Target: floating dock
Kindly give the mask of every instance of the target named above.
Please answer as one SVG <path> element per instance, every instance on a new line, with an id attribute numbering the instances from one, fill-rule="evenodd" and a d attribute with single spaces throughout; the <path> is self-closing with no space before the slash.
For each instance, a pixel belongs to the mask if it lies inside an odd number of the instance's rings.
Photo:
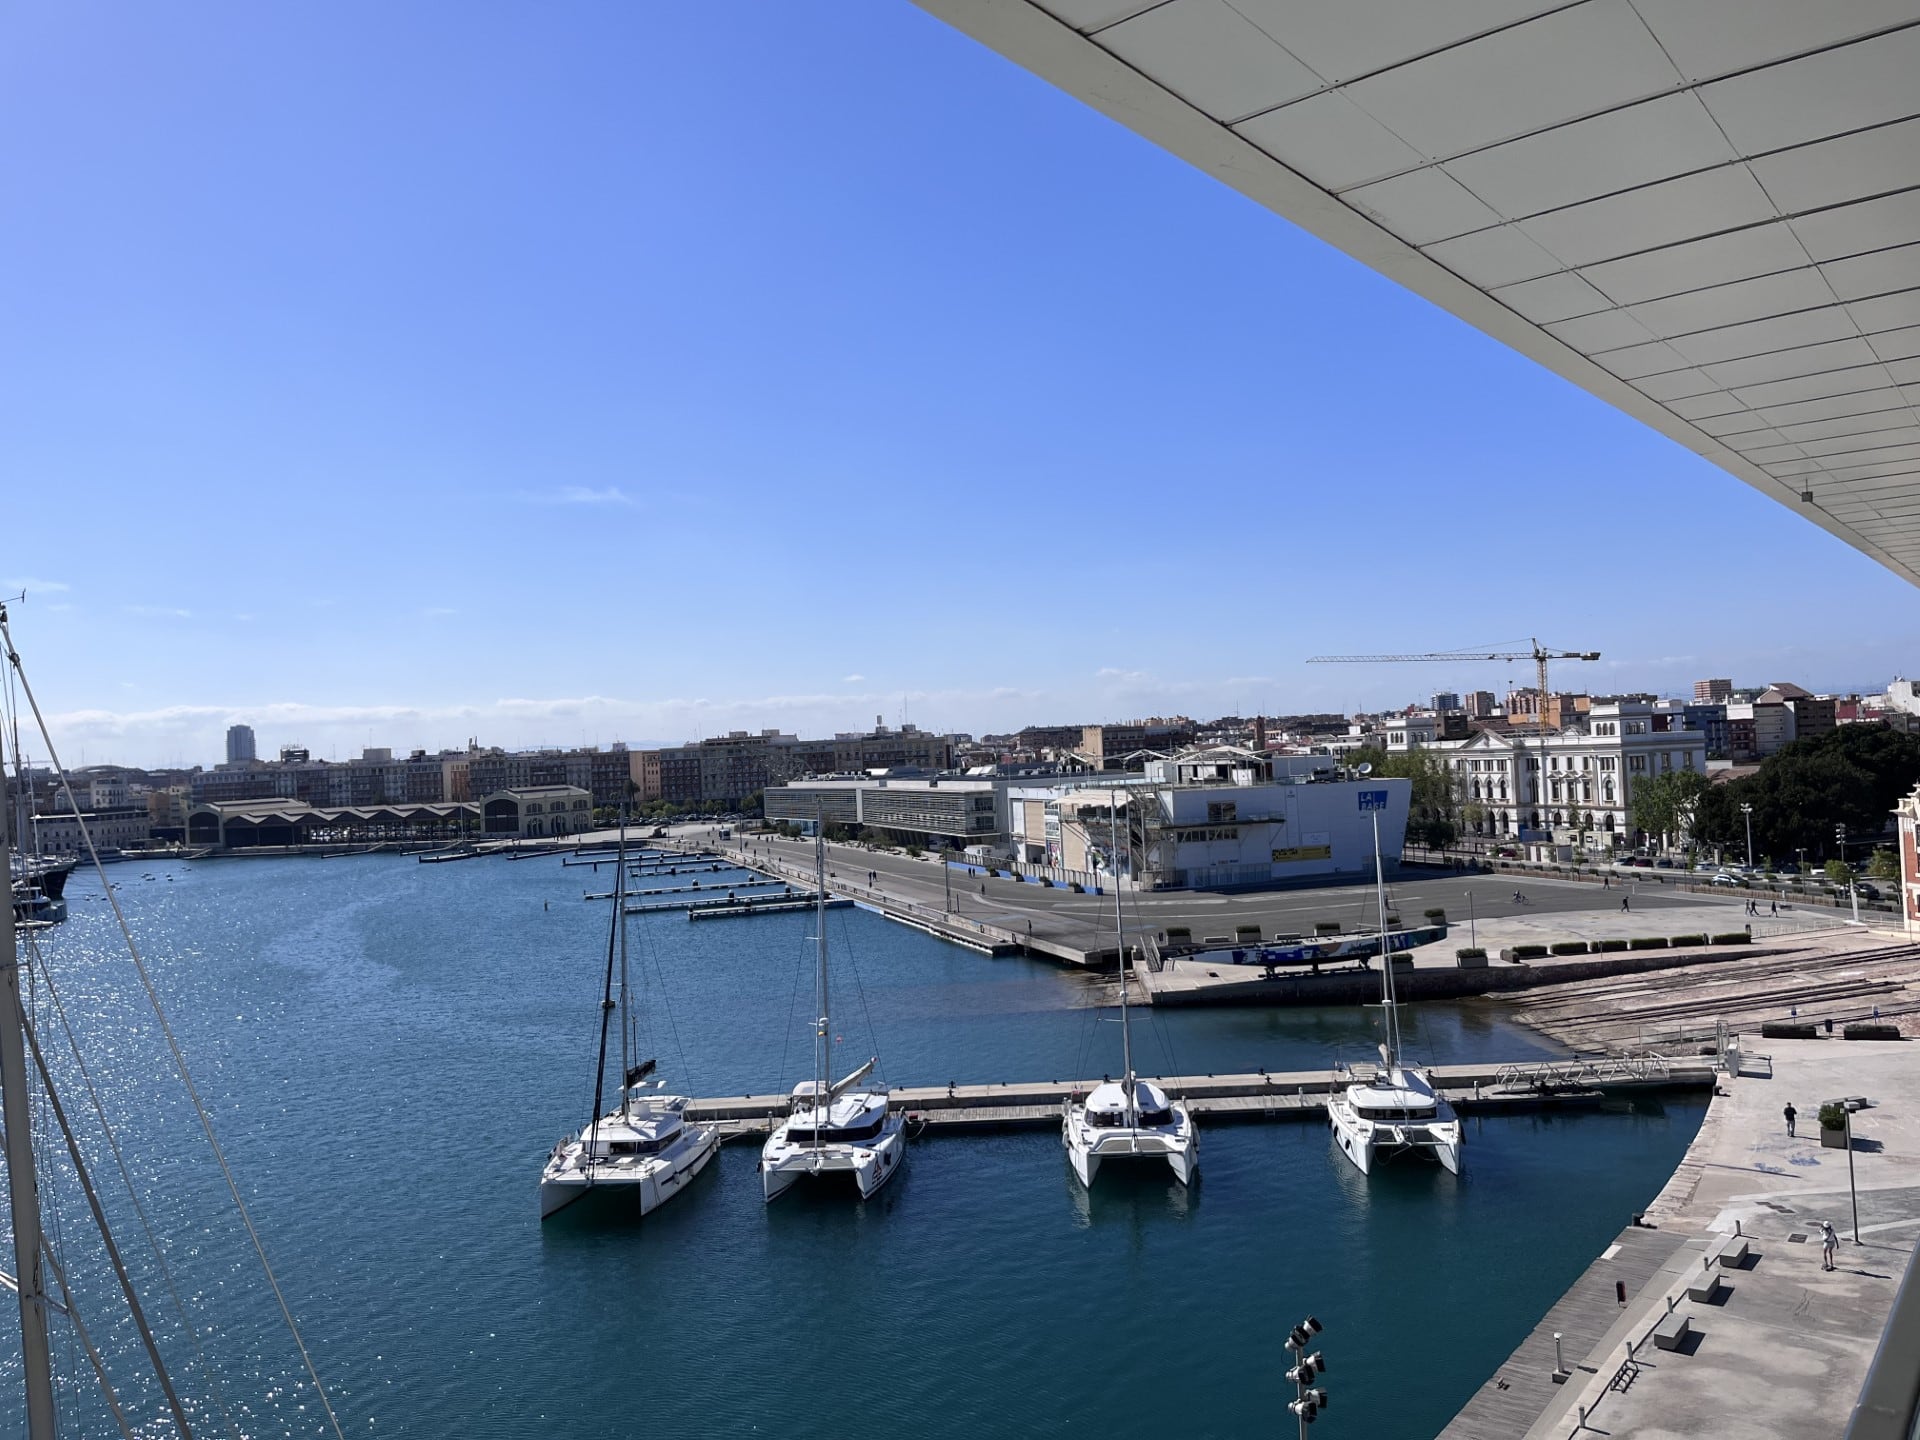
<path id="1" fill-rule="evenodd" d="M 1435 1087 L 1466 1115 L 1572 1105 L 1594 1106 L 1635 1096 L 1712 1088 L 1718 1063 L 1714 1058 L 1649 1055 L 1430 1067 Z M 890 1103 L 924 1123 L 928 1134 L 1057 1126 L 1068 1098 L 1089 1093 L 1101 1079 L 895 1088 Z M 1149 1078 L 1188 1105 L 1197 1118 L 1214 1120 L 1324 1120 L 1327 1094 L 1365 1077 L 1364 1067 L 1358 1071 L 1337 1070 Z M 692 1100 L 686 1118 L 719 1123 L 726 1139 L 766 1134 L 790 1107 L 789 1095 L 747 1095 Z"/>
<path id="2" fill-rule="evenodd" d="M 689 921 L 781 913 L 791 913 L 815 910 L 817 902 L 813 899 L 804 897 L 787 898 L 780 897 L 761 900 L 746 899 L 740 902 L 725 902 L 710 904 L 695 904 L 687 907 Z M 830 898 L 824 904 L 827 909 L 851 908 L 855 904 L 851 900 Z"/>

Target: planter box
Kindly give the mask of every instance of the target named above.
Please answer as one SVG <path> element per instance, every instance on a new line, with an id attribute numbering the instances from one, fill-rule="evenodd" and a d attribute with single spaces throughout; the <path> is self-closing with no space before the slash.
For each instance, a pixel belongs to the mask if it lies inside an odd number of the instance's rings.
<path id="1" fill-rule="evenodd" d="M 1846 1149 L 1846 1133 L 1844 1129 L 1829 1129 L 1824 1128 L 1820 1130 L 1821 1143 L 1824 1148 Z"/>

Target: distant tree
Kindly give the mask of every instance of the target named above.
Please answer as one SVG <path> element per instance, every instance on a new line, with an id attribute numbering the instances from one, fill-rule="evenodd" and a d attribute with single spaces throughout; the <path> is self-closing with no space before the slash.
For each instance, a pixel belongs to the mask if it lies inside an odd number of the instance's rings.
<path id="1" fill-rule="evenodd" d="M 1662 846 L 1682 832 L 1691 832 L 1710 782 L 1699 771 L 1677 770 L 1640 778 L 1632 783 L 1629 800 L 1633 824 Z"/>
<path id="2" fill-rule="evenodd" d="M 1893 850 L 1882 848 L 1874 851 L 1868 863 L 1867 872 L 1870 877 L 1879 880 L 1900 880 L 1900 870 L 1898 856 Z"/>
<path id="3" fill-rule="evenodd" d="M 1853 878 L 1853 869 L 1844 861 L 1837 858 L 1827 860 L 1824 869 L 1826 879 L 1835 886 L 1846 886 Z"/>
<path id="4" fill-rule="evenodd" d="M 1714 787 L 1702 807 L 1702 833 L 1726 847 L 1744 851 L 1746 818 L 1739 807 L 1750 803 L 1755 853 L 1789 857 L 1800 849 L 1824 854 L 1831 846 L 1836 824 L 1844 823 L 1855 835 L 1872 836 L 1884 832 L 1894 805 L 1920 781 L 1920 738 L 1878 726 L 1853 724 L 1790 745 L 1764 762 L 1754 775 Z"/>

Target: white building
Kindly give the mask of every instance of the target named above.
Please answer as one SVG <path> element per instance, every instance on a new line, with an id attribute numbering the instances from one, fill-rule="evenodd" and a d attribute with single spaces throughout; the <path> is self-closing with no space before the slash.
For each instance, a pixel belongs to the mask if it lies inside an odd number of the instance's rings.
<path id="1" fill-rule="evenodd" d="M 1361 797 L 1378 798 L 1382 855 L 1391 871 L 1399 865 L 1412 787 L 1406 779 L 1344 780 L 1329 756 L 1277 756 L 1217 746 L 1149 763 L 1142 776 L 1095 776 L 1018 786 L 1008 793 L 1014 858 L 1073 878 L 1084 877 L 1153 889 L 1246 887 L 1371 874 L 1374 854 L 1373 811 L 1361 809 Z"/>
<path id="2" fill-rule="evenodd" d="M 1506 838 L 1549 829 L 1560 842 L 1602 849 L 1629 843 L 1636 830 L 1631 821 L 1631 788 L 1640 779 L 1678 770 L 1706 771 L 1705 734 L 1685 728 L 1672 706 L 1645 700 L 1597 700 L 1580 723 L 1556 733 L 1521 735 L 1483 731 L 1466 742 L 1445 747 L 1456 777 L 1456 794 L 1469 815 L 1466 832 Z"/>
<path id="3" fill-rule="evenodd" d="M 547 785 L 497 791 L 488 795 L 479 803 L 483 834 L 489 838 L 507 835 L 523 837 L 557 836 L 582 832 L 591 828 L 591 792 L 582 787 L 565 785 Z"/>

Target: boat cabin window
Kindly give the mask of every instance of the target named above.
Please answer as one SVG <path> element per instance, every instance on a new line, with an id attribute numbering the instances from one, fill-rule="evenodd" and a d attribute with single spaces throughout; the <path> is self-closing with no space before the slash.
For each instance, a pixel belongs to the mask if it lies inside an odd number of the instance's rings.
<path id="1" fill-rule="evenodd" d="M 884 1110 L 867 1124 L 851 1127 L 822 1127 L 818 1129 L 805 1129 L 790 1125 L 787 1132 L 788 1143 L 796 1145 L 810 1145 L 817 1143 L 859 1143 L 876 1139 L 885 1127 L 887 1116 Z"/>
<path id="2" fill-rule="evenodd" d="M 1140 1112 L 1139 1123 L 1143 1126 L 1161 1126 L 1171 1123 L 1173 1118 L 1171 1110 L 1168 1108 L 1144 1110 Z"/>
<path id="3" fill-rule="evenodd" d="M 1375 1121 L 1393 1121 L 1411 1118 L 1431 1118 L 1435 1113 L 1435 1107 L 1430 1104 L 1399 1107 L 1356 1107 L 1356 1111 L 1360 1118 Z"/>

